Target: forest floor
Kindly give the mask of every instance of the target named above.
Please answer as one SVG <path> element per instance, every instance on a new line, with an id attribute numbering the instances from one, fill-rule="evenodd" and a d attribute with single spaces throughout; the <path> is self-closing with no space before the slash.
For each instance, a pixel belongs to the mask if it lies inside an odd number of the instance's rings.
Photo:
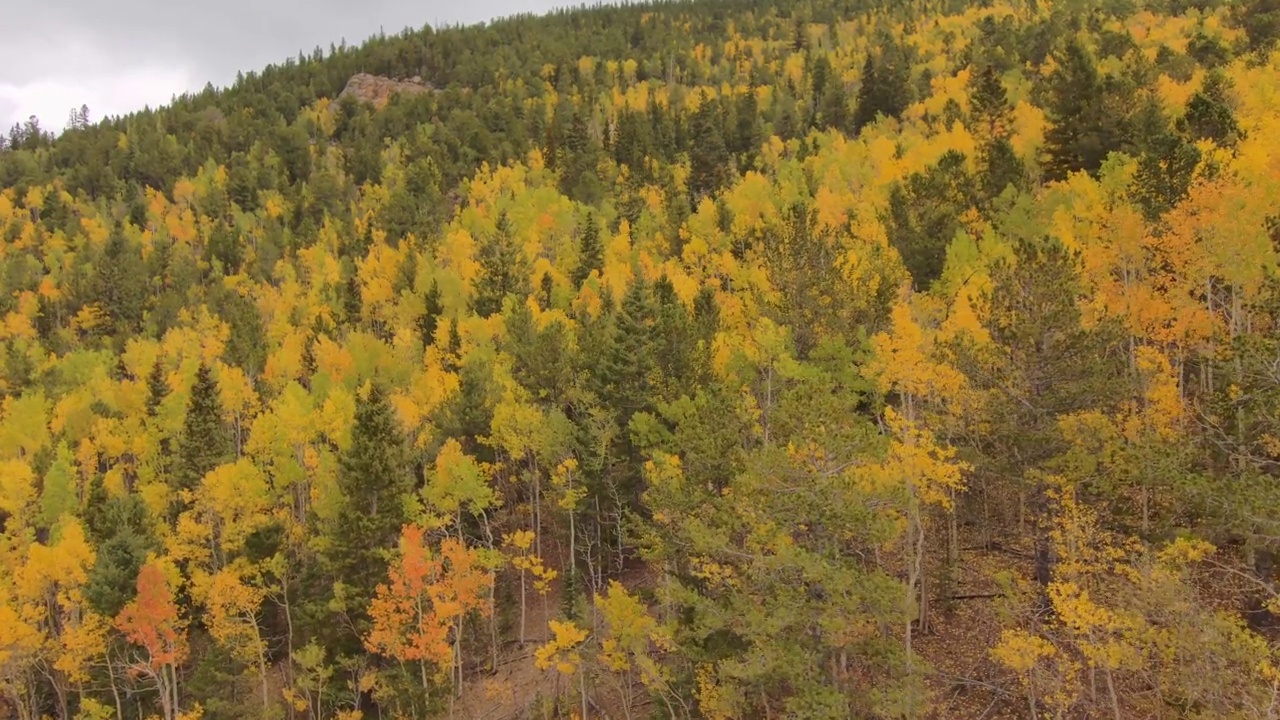
<path id="1" fill-rule="evenodd" d="M 1019 698 L 1010 696 L 1010 689 L 1015 687 L 1015 680 L 992 660 L 989 650 L 999 642 L 1000 616 L 1004 592 L 995 579 L 1002 574 L 1015 577 L 1026 575 L 1031 563 L 1016 551 L 974 548 L 962 551 L 954 583 L 942 598 L 936 598 L 930 617 L 930 630 L 918 638 L 914 647 L 931 668 L 928 682 L 933 708 L 930 716 L 939 720 L 958 718 L 977 720 L 1001 720 L 1020 717 L 1021 705 L 1014 705 Z"/>
<path id="2" fill-rule="evenodd" d="M 929 631 L 916 637 L 915 648 L 931 669 L 928 681 L 932 710 L 929 717 L 939 720 L 1014 720 L 1027 716 L 1024 701 L 1015 678 L 991 658 L 990 651 L 999 641 L 1000 628 L 1009 625 L 1003 615 L 1011 610 L 998 577 L 1015 578 L 1015 582 L 1030 582 L 1030 549 L 1004 546 L 968 547 L 962 550 L 956 576 L 950 587 L 936 589 Z M 472 720 L 518 720 L 579 716 L 577 688 L 553 669 L 538 670 L 534 656 L 535 649 L 548 640 L 548 620 L 556 618 L 561 606 L 562 583 L 555 581 L 545 599 L 530 593 L 525 621 L 526 643 L 508 642 L 493 673 L 472 672 L 449 717 Z M 1248 589 L 1248 581 L 1222 570 L 1205 572 L 1196 581 L 1220 609 L 1239 608 Z M 626 718 L 615 690 L 602 683 L 592 688 L 591 718 Z M 643 567 L 632 567 L 626 574 L 629 588 L 654 582 Z M 634 717 L 647 717 L 648 709 L 635 708 Z"/>

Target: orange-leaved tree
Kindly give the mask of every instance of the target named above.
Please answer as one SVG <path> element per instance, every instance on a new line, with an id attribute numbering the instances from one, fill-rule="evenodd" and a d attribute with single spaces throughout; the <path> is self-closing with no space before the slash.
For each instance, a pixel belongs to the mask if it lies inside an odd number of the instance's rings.
<path id="1" fill-rule="evenodd" d="M 429 547 L 423 527 L 411 523 L 403 528 L 399 556 L 389 570 L 389 582 L 379 585 L 370 606 L 373 628 L 364 641 L 369 651 L 404 661 L 420 661 L 423 686 L 428 682 L 428 664 L 435 665 L 440 675 L 447 667 L 456 672 L 457 687 L 461 686 L 460 642 L 462 623 L 466 615 L 474 610 L 484 614 L 491 610 L 486 598 L 492 588 L 492 577 L 476 551 L 468 548 L 456 538 L 446 538 L 436 553 Z"/>
<path id="2" fill-rule="evenodd" d="M 132 644 L 142 649 L 128 668 L 130 673 L 151 680 L 158 692 L 165 720 L 173 720 L 178 717 L 179 692 L 177 667 L 186 659 L 189 650 L 185 633 L 185 621 L 180 618 L 170 582 L 159 562 L 152 560 L 142 566 L 137 581 L 137 596 L 125 606 L 116 619 L 116 626 Z"/>

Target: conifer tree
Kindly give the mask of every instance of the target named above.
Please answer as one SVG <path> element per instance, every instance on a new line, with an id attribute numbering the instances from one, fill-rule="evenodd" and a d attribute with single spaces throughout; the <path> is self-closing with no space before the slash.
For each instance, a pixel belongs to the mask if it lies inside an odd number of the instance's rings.
<path id="1" fill-rule="evenodd" d="M 147 277 L 140 252 L 125 236 L 118 227 L 109 237 L 97 270 L 95 296 L 103 311 L 110 319 L 117 333 L 126 337 L 140 328 L 147 301 L 146 281 Z"/>
<path id="2" fill-rule="evenodd" d="M 1096 173 L 1110 152 L 1121 149 L 1126 135 L 1124 117 L 1117 117 L 1108 110 L 1108 91 L 1088 50 L 1078 39 L 1073 39 L 1060 56 L 1058 68 L 1050 78 L 1047 112 L 1052 124 L 1045 134 L 1045 148 L 1048 158 L 1045 166 L 1046 178 L 1059 181 L 1074 172 Z"/>
<path id="3" fill-rule="evenodd" d="M 965 168 L 965 156 L 953 150 L 943 155 L 936 165 L 924 172 L 911 175 L 904 184 L 891 190 L 886 227 L 890 242 L 898 251 L 916 286 L 926 290 L 941 275 L 946 257 L 946 248 L 960 227 L 960 217 L 971 204 L 971 182 Z"/>
<path id="4" fill-rule="evenodd" d="M 201 363 L 191 389 L 184 423 L 178 446 L 177 462 L 171 482 L 175 495 L 170 513 L 176 515 L 187 503 L 176 494 L 186 491 L 194 491 L 200 484 L 206 474 L 220 465 L 233 459 L 235 452 L 232 446 L 232 439 L 223 418 L 223 410 L 219 396 L 217 383 L 209 366 Z"/>
<path id="5" fill-rule="evenodd" d="M 1134 196 L 1148 220 L 1154 221 L 1171 209 L 1186 196 L 1201 157 L 1195 145 L 1173 132 L 1164 116 L 1159 101 L 1150 97 L 1147 103 L 1139 113 L 1136 131 L 1141 138 L 1142 150 L 1138 159 L 1138 167 L 1134 177 Z"/>
<path id="6" fill-rule="evenodd" d="M 1231 88 L 1230 80 L 1220 71 L 1215 70 L 1206 75 L 1203 85 L 1188 102 L 1185 113 L 1180 122 L 1183 129 L 1194 138 L 1211 139 L 1221 147 L 1233 147 L 1239 140 L 1241 132 L 1230 104 L 1229 95 Z"/>
<path id="7" fill-rule="evenodd" d="M 580 240 L 579 261 L 572 278 L 575 286 L 579 288 L 593 270 L 598 272 L 603 270 L 603 247 L 597 222 L 594 213 L 589 213 Z"/>
<path id="8" fill-rule="evenodd" d="M 694 205 L 703 198 L 714 194 L 728 183 L 730 171 L 730 156 L 726 146 L 720 104 L 712 100 L 706 91 L 702 89 L 699 105 L 690 122 L 690 159 L 689 194 Z"/>
<path id="9" fill-rule="evenodd" d="M 650 397 L 651 377 L 654 367 L 652 339 L 653 311 L 648 287 L 641 277 L 637 277 L 627 291 L 615 316 L 614 340 L 604 361 L 604 373 L 609 386 L 610 403 L 618 412 L 620 426 L 625 427 L 631 416 L 645 407 Z"/>
<path id="10" fill-rule="evenodd" d="M 334 593 L 343 601 L 347 618 L 355 634 L 343 633 L 338 649 L 353 651 L 359 647 L 359 637 L 368 632 L 367 603 L 387 572 L 387 557 L 407 519 L 404 495 L 412 488 L 405 442 L 392 408 L 383 389 L 374 383 L 358 401 L 349 445 L 339 458 L 337 482 L 341 503 L 329 531 L 325 560 L 332 578 L 344 588 Z"/>
<path id="11" fill-rule="evenodd" d="M 148 417 L 156 417 L 161 404 L 168 395 L 169 391 L 162 360 L 158 356 L 147 377 L 148 394 L 146 404 L 147 413 Z"/>
<path id="12" fill-rule="evenodd" d="M 474 312 L 482 317 L 488 317 L 501 311 L 505 299 L 509 294 L 521 299 L 529 294 L 529 270 L 524 251 L 514 233 L 505 210 L 497 218 L 495 233 L 485 238 L 480 245 L 477 259 L 481 269 L 481 275 L 476 284 L 472 305 Z"/>
<path id="13" fill-rule="evenodd" d="M 857 106 L 852 119 L 852 129 L 855 134 L 876 120 L 879 115 L 897 119 L 911 102 L 912 94 L 910 83 L 910 61 L 905 48 L 892 41 L 886 41 L 881 45 L 878 55 L 869 53 L 864 63 L 862 78 L 857 100 Z"/>
<path id="14" fill-rule="evenodd" d="M 1007 98 L 1007 92 L 993 66 L 988 64 L 983 71 L 970 79 L 970 100 L 971 114 L 987 139 L 1007 137 L 1011 111 Z"/>
<path id="15" fill-rule="evenodd" d="M 438 282 L 434 278 L 424 298 L 424 309 L 418 320 L 418 331 L 424 347 L 432 345 L 435 341 L 435 335 L 439 320 L 443 310 Z"/>

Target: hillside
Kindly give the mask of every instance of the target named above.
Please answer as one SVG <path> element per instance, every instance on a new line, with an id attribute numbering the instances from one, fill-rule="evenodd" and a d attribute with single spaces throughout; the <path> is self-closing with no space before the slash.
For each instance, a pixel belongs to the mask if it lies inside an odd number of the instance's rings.
<path id="1" fill-rule="evenodd" d="M 1280 704 L 1280 7 L 1274 0 L 953 0 L 706 0 L 578 9 L 384 37 L 315 53 L 130 117 L 78 122 L 55 138 L 34 124 L 13 129 L 0 153 L 0 717 L 35 718 L 858 718 L 1277 718 Z"/>

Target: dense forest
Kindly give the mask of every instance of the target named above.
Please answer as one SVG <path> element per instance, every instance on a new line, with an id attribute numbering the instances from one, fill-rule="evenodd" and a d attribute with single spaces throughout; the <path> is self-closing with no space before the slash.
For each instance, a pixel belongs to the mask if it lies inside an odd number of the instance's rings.
<path id="1" fill-rule="evenodd" d="M 56 138 L 33 121 L 12 129 L 0 147 L 0 716 L 19 718 L 736 718 L 1280 718 L 1280 31 L 1276 0 L 708 0 L 574 9 L 465 27 L 425 28 L 305 55 L 155 109 L 96 122 L 82 109 Z M 342 90 L 356 74 L 423 80 L 423 90 L 369 102 Z"/>

